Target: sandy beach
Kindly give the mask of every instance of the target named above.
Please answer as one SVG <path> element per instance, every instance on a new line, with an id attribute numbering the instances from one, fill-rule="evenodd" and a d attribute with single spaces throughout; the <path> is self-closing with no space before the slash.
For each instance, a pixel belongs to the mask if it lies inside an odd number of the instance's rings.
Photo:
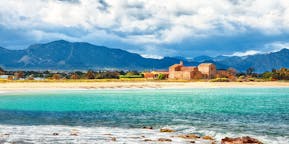
<path id="1" fill-rule="evenodd" d="M 234 87 L 285 87 L 289 87 L 289 82 L 165 82 L 161 82 L 156 82 L 12 82 L 0 83 L 0 92 L 10 91 L 33 90 L 39 90 L 62 89 L 134 89 L 143 88 L 164 89 L 170 89 L 193 88 L 211 88 Z"/>

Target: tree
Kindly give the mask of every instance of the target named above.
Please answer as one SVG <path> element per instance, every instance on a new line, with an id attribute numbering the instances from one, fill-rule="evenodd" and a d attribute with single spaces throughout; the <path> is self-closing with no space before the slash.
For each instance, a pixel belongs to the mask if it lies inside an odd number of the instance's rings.
<path id="1" fill-rule="evenodd" d="M 4 69 L 0 67 L 0 75 L 4 75 L 5 74 L 5 70 Z"/>
<path id="2" fill-rule="evenodd" d="M 52 79 L 57 80 L 59 80 L 61 78 L 60 74 L 53 74 Z"/>
<path id="3" fill-rule="evenodd" d="M 79 75 L 75 73 L 73 73 L 72 75 L 71 73 L 70 79 L 79 79 Z"/>
<path id="4" fill-rule="evenodd" d="M 95 75 L 93 71 L 89 70 L 85 75 L 86 78 L 89 79 L 95 79 Z"/>
<path id="5" fill-rule="evenodd" d="M 226 70 L 227 76 L 225 76 L 231 80 L 237 79 L 236 78 L 237 71 L 233 68 L 229 67 L 231 68 L 229 68 Z"/>
<path id="6" fill-rule="evenodd" d="M 250 76 L 254 73 L 255 69 L 253 67 L 249 67 L 246 71 L 248 76 L 249 74 Z"/>
<path id="7" fill-rule="evenodd" d="M 263 80 L 264 79 L 268 79 L 272 78 L 272 72 L 264 72 L 262 75 Z"/>
<path id="8" fill-rule="evenodd" d="M 95 79 L 106 79 L 104 78 L 109 79 L 118 79 L 120 74 L 118 73 L 120 72 L 114 71 L 108 71 L 104 72 L 99 72 L 95 74 Z"/>
<path id="9" fill-rule="evenodd" d="M 230 67 L 230 68 L 227 69 L 227 72 L 231 75 L 235 76 L 237 72 L 235 69 Z"/>
<path id="10" fill-rule="evenodd" d="M 125 74 L 129 76 L 135 75 L 139 75 L 140 74 L 136 71 L 130 71 Z"/>
<path id="11" fill-rule="evenodd" d="M 17 71 L 19 72 L 15 72 L 14 75 L 15 79 L 19 79 L 24 77 L 24 73 L 21 71 Z"/>

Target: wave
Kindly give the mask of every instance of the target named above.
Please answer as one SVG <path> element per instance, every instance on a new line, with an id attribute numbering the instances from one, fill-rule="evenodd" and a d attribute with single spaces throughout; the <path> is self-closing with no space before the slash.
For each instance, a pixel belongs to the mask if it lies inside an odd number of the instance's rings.
<path id="1" fill-rule="evenodd" d="M 152 130 L 148 129 L 136 128 L 103 127 L 93 127 L 73 126 L 53 125 L 55 126 L 47 125 L 28 126 L 12 125 L 0 125 L 0 143 L 46 143 L 50 144 L 60 143 L 58 144 L 67 143 L 147 143 L 148 140 L 156 141 L 160 138 L 164 138 L 172 140 L 173 143 L 182 143 L 189 142 L 190 140 L 177 137 L 177 135 L 184 134 L 192 133 L 200 135 L 200 136 L 209 135 L 215 138 L 217 143 L 220 143 L 221 139 L 225 137 L 231 137 L 250 136 L 256 138 L 261 141 L 265 143 L 272 144 L 289 144 L 289 137 L 287 136 L 282 137 L 280 136 L 275 137 L 271 136 L 261 135 L 256 135 L 241 133 L 224 132 L 222 133 L 210 130 L 201 130 L 195 127 L 183 125 L 175 125 L 167 126 L 177 131 L 173 133 L 161 133 L 158 128 Z M 195 140 L 196 143 L 211 143 L 207 140 L 197 139 L 199 140 Z"/>

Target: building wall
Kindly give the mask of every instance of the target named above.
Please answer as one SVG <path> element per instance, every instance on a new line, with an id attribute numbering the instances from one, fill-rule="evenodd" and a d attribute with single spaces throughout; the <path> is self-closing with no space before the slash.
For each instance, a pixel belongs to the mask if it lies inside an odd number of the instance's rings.
<path id="1" fill-rule="evenodd" d="M 215 78 L 216 76 L 216 66 L 214 64 L 210 63 L 204 63 L 202 64 L 201 64 L 198 66 L 198 70 L 203 74 L 204 74 L 204 78 L 210 78 L 208 79 Z"/>
<path id="2" fill-rule="evenodd" d="M 180 79 L 189 80 L 193 79 L 210 78 L 215 78 L 216 76 L 216 67 L 214 64 L 210 63 L 205 63 L 201 64 L 197 67 L 192 67 L 194 66 L 189 67 L 183 66 L 183 65 L 182 61 L 180 64 L 176 64 L 169 67 L 169 76 L 167 76 L 171 79 Z"/>
<path id="3" fill-rule="evenodd" d="M 199 71 L 196 71 L 192 72 L 191 76 L 192 74 L 192 79 L 202 79 L 204 77 L 202 73 Z"/>
<path id="4" fill-rule="evenodd" d="M 143 72 L 144 78 L 149 79 L 154 79 L 155 78 L 155 74 L 148 72 L 144 73 Z"/>

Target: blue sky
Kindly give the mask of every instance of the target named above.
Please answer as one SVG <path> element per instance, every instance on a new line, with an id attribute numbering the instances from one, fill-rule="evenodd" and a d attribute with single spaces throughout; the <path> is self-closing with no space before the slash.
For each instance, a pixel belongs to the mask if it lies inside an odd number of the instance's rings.
<path id="1" fill-rule="evenodd" d="M 289 0 L 216 0 L 208 1 L 184 0 L 84 0 L 0 0 L 0 46 L 11 49 L 22 49 L 27 48 L 31 44 L 48 42 L 61 39 L 76 42 L 80 41 L 105 46 L 119 48 L 143 55 L 141 56 L 159 58 L 165 56 L 180 56 L 191 58 L 200 55 L 207 55 L 211 56 L 224 55 L 236 55 L 240 56 L 261 53 L 266 53 L 279 50 L 283 48 L 289 48 Z"/>

